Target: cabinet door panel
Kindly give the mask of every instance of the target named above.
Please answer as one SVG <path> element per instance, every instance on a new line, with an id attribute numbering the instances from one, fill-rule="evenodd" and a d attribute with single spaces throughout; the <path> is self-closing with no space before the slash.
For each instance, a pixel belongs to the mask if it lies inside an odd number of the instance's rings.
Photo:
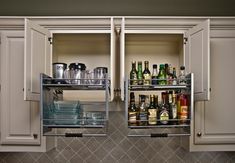
<path id="1" fill-rule="evenodd" d="M 234 67 L 235 53 L 234 55 L 235 47 L 235 32 L 226 35 L 214 36 L 211 39 L 211 97 L 210 101 L 196 103 L 195 112 L 195 144 L 222 144 L 235 143 L 235 129 L 233 124 L 235 124 L 234 115 L 235 115 L 234 102 L 233 103 L 234 97 L 235 87 L 234 83 L 235 83 L 234 71 Z M 201 132 L 201 136 L 196 135 Z"/>
<path id="2" fill-rule="evenodd" d="M 25 21 L 25 75 L 25 92 L 24 96 L 25 100 L 29 100 L 38 101 L 40 100 L 40 73 L 45 73 L 49 75 L 50 75 L 51 60 L 50 49 L 50 44 L 48 40 L 50 36 L 50 32 L 46 29 L 38 25 L 27 19 Z"/>
<path id="3" fill-rule="evenodd" d="M 1 88 L 2 86 L 1 95 L 1 144 L 36 144 L 40 145 L 40 129 L 39 110 L 38 103 L 34 103 L 26 101 L 25 102 L 23 98 L 24 74 L 24 39 L 23 32 L 2 32 L 1 57 Z"/>
<path id="4" fill-rule="evenodd" d="M 186 43 L 185 64 L 186 68 L 186 72 L 189 72 L 194 73 L 195 77 L 195 88 L 194 86 L 195 92 L 195 99 L 196 101 L 209 100 L 210 98 L 210 62 L 210 53 L 209 49 L 210 49 L 209 29 L 210 25 L 209 24 L 209 20 L 206 21 L 196 26 L 191 29 L 186 33 L 186 37 L 188 38 L 188 42 Z"/>

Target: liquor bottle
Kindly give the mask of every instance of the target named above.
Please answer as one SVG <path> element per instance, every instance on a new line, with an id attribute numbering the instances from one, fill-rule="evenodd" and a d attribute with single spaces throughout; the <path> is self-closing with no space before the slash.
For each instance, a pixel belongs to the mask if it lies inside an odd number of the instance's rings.
<path id="1" fill-rule="evenodd" d="M 186 67 L 182 66 L 180 68 L 179 80 L 179 84 L 182 85 L 186 84 L 186 79 L 185 72 L 185 68 Z"/>
<path id="2" fill-rule="evenodd" d="M 150 85 L 151 81 L 151 74 L 149 70 L 149 62 L 148 61 L 144 61 L 144 65 L 145 67 L 143 73 L 143 84 L 146 85 Z"/>
<path id="3" fill-rule="evenodd" d="M 172 85 L 177 85 L 177 79 L 176 72 L 176 68 L 174 66 L 173 68 L 172 81 Z"/>
<path id="4" fill-rule="evenodd" d="M 130 95 L 130 102 L 128 110 L 128 113 L 129 125 L 136 126 L 137 124 L 137 117 L 138 117 L 137 115 L 138 111 L 137 113 L 137 108 L 135 104 L 135 97 L 134 92 L 131 92 Z"/>
<path id="5" fill-rule="evenodd" d="M 138 61 L 138 74 L 137 72 L 138 85 L 143 85 L 143 80 L 142 67 L 142 62 L 140 61 Z"/>
<path id="6" fill-rule="evenodd" d="M 139 95 L 140 102 L 139 105 L 139 121 L 140 119 L 139 124 L 141 126 L 146 126 L 147 124 L 148 116 L 148 112 L 145 101 L 145 95 Z"/>
<path id="7" fill-rule="evenodd" d="M 130 85 L 138 85 L 137 78 L 136 62 L 134 61 L 132 61 L 132 68 L 130 72 Z"/>
<path id="8" fill-rule="evenodd" d="M 155 95 L 154 98 L 154 105 L 157 110 L 157 117 L 156 115 L 157 121 L 156 119 L 157 123 L 156 121 L 157 125 L 159 122 L 159 118 L 158 120 L 159 116 L 159 108 L 158 99 L 158 95 Z"/>
<path id="9" fill-rule="evenodd" d="M 160 64 L 160 66 L 158 76 L 158 84 L 161 85 L 166 85 L 166 80 L 165 65 L 164 64 Z"/>
<path id="10" fill-rule="evenodd" d="M 167 84 L 169 85 L 173 85 L 173 69 L 171 65 L 171 64 L 168 65 L 167 76 Z"/>
<path id="11" fill-rule="evenodd" d="M 169 66 L 166 62 L 165 65 L 165 70 L 166 84 L 170 83 L 169 82 L 168 80 L 169 76 Z"/>
<path id="12" fill-rule="evenodd" d="M 169 106 L 167 104 L 167 96 L 166 92 L 162 92 L 162 103 L 160 107 L 159 119 L 161 124 L 165 125 L 169 123 Z"/>
<path id="13" fill-rule="evenodd" d="M 157 109 L 155 105 L 155 101 L 154 103 L 155 99 L 155 96 L 154 95 L 150 95 L 150 104 L 148 108 L 148 124 L 151 125 L 156 125 L 157 123 Z"/>
<path id="14" fill-rule="evenodd" d="M 180 124 L 187 124 L 188 115 L 188 111 L 187 100 L 186 95 L 183 95 L 183 98 L 181 98 L 180 103 L 180 119 L 179 117 L 180 121 Z"/>
<path id="15" fill-rule="evenodd" d="M 172 96 L 172 102 L 170 105 L 171 112 L 170 110 L 171 116 L 170 116 L 172 120 L 171 122 L 173 122 L 170 124 L 176 125 L 177 123 L 177 108 L 176 99 L 176 95 L 173 91 Z"/>
<path id="16" fill-rule="evenodd" d="M 158 74 L 157 73 L 157 64 L 153 64 L 153 68 L 152 77 L 152 85 L 157 85 L 157 81 L 158 83 L 157 78 Z"/>

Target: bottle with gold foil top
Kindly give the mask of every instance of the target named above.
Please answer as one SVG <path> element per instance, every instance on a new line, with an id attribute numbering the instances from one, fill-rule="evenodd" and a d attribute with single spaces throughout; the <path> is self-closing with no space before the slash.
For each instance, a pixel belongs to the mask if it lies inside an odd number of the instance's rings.
<path id="1" fill-rule="evenodd" d="M 130 72 L 130 85 L 138 85 L 137 78 L 136 62 L 134 61 L 132 61 L 132 68 Z"/>
<path id="2" fill-rule="evenodd" d="M 138 111 L 136 106 L 135 103 L 135 97 L 134 92 L 131 92 L 130 95 L 130 101 L 128 111 L 128 115 L 129 123 L 127 123 L 131 126 L 137 126 Z"/>
<path id="3" fill-rule="evenodd" d="M 151 83 L 151 74 L 149 70 L 149 62 L 147 61 L 145 61 L 144 64 L 145 67 L 143 73 L 143 84 L 146 85 L 150 85 Z"/>
<path id="4" fill-rule="evenodd" d="M 150 104 L 148 110 L 148 124 L 151 125 L 156 125 L 157 123 L 157 109 L 155 103 L 155 97 L 154 95 L 150 95 Z"/>

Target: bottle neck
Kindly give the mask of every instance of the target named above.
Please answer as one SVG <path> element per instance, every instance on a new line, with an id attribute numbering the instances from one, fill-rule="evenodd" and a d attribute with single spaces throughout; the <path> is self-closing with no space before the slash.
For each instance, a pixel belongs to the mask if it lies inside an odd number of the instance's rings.
<path id="1" fill-rule="evenodd" d="M 152 76 L 156 76 L 157 74 L 157 68 L 153 68 Z"/>
<path id="2" fill-rule="evenodd" d="M 145 62 L 145 70 L 148 70 L 149 69 L 149 65 L 148 62 Z"/>

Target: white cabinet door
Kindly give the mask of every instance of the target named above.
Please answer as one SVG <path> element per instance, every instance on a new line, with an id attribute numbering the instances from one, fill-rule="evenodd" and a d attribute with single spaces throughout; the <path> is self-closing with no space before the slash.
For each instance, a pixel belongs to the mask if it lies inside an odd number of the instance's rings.
<path id="1" fill-rule="evenodd" d="M 124 93 L 125 87 L 124 89 L 125 73 L 125 18 L 122 18 L 121 26 L 120 37 L 120 79 L 121 95 L 121 100 L 125 101 L 124 96 L 125 98 Z"/>
<path id="2" fill-rule="evenodd" d="M 44 73 L 50 75 L 51 65 L 50 44 L 49 40 L 50 36 L 50 32 L 46 29 L 42 27 L 27 19 L 25 19 L 25 72 L 25 86 L 24 96 L 25 100 L 39 101 L 40 99 L 40 73 Z"/>
<path id="3" fill-rule="evenodd" d="M 1 32 L 1 112 L 0 116 L 1 120 L 1 144 L 9 144 L 36 145 L 40 145 L 40 128 L 39 107 L 38 102 L 34 102 L 24 101 L 23 97 L 24 79 L 24 33 L 19 31 L 15 32 Z"/>
<path id="4" fill-rule="evenodd" d="M 114 97 L 114 88 L 116 85 L 116 83 L 114 79 L 116 78 L 115 76 L 117 72 L 116 69 L 116 36 L 114 20 L 115 19 L 111 18 L 111 29 L 110 46 L 110 54 L 111 52 L 110 61 L 110 78 L 111 82 L 110 89 L 110 100 L 112 101 Z"/>
<path id="5" fill-rule="evenodd" d="M 190 73 L 194 73 L 195 78 L 194 89 L 195 95 L 195 99 L 196 101 L 200 101 L 209 100 L 210 98 L 210 38 L 209 34 L 210 30 L 210 22 L 211 21 L 207 20 L 199 24 L 191 29 L 186 33 L 186 38 L 188 39 L 185 48 L 185 62 L 186 72 Z"/>
<path id="6" fill-rule="evenodd" d="M 210 101 L 201 102 L 197 102 L 195 106 L 195 144 L 217 144 L 217 146 L 223 144 L 227 144 L 227 150 L 229 145 L 235 147 L 235 127 L 234 129 L 235 119 L 234 117 L 235 113 L 234 99 L 235 85 L 234 67 L 235 55 L 235 34 L 234 30 L 220 30 L 211 32 L 211 93 L 211 97 Z M 216 150 L 221 150 L 220 148 Z"/>

